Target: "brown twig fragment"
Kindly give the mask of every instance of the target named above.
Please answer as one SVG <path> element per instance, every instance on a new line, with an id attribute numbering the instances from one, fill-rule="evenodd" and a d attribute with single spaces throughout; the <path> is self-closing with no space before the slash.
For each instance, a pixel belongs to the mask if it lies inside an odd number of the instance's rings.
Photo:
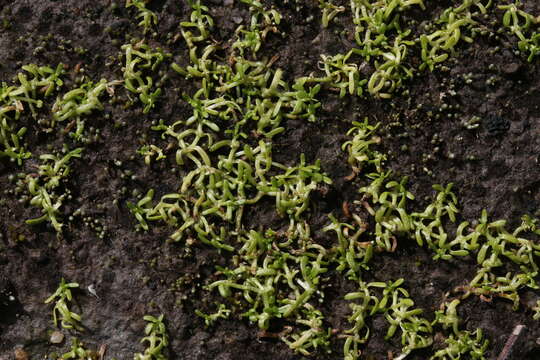
<path id="1" fill-rule="evenodd" d="M 99 356 L 100 360 L 103 360 L 107 349 L 107 345 L 106 344 L 102 344 L 100 347 L 99 352 Z"/>
<path id="2" fill-rule="evenodd" d="M 514 346 L 521 333 L 525 327 L 524 325 L 517 325 L 512 332 L 499 356 L 498 356 L 497 360 L 505 360 L 509 359 L 509 355 L 511 355 L 513 346 Z"/>

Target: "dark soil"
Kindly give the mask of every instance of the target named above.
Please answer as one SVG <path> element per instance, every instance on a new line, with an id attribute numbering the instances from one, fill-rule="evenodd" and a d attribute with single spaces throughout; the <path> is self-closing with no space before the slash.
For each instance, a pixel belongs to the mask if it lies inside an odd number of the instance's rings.
<path id="1" fill-rule="evenodd" d="M 80 208 L 108 230 L 104 240 L 80 217 L 68 223 L 63 239 L 58 239 L 50 226 L 29 227 L 23 220 L 36 216 L 36 209 L 21 204 L 15 195 L 6 192 L 13 186 L 8 176 L 29 170 L 38 163 L 28 159 L 22 169 L 7 161 L 0 162 L 0 297 L 0 360 L 14 359 L 14 349 L 22 346 L 33 359 L 68 349 L 68 341 L 61 347 L 50 345 L 51 307 L 43 302 L 56 288 L 61 278 L 80 283 L 75 311 L 83 314 L 86 331 L 80 337 L 92 349 L 107 344 L 106 358 L 126 359 L 143 350 L 140 340 L 144 333 L 143 315 L 164 313 L 171 341 L 170 359 L 298 359 L 284 343 L 259 336 L 257 327 L 233 317 L 207 329 L 193 310 L 210 308 L 223 300 L 202 287 L 213 280 L 214 267 L 226 260 L 213 248 L 166 243 L 171 230 L 157 223 L 146 233 L 134 232 L 135 220 L 125 206 L 126 200 L 133 200 L 130 190 L 155 188 L 159 196 L 175 188 L 178 182 L 165 163 L 148 167 L 136 152 L 143 137 L 160 139 L 148 129 L 154 119 L 177 119 L 189 114 L 189 107 L 179 98 L 175 89 L 190 90 L 194 85 L 171 72 L 158 107 L 145 116 L 136 105 L 126 110 L 120 105 L 107 103 L 105 111 L 88 119 L 87 124 L 101 130 L 101 140 L 85 148 L 84 159 L 73 161 L 71 188 L 74 199 L 67 204 L 66 214 Z M 454 182 L 463 220 L 477 219 L 484 207 L 493 219 L 506 219 L 515 225 L 523 214 L 540 214 L 540 70 L 537 60 L 531 64 L 514 53 L 515 39 L 502 35 L 478 37 L 472 45 L 462 45 L 443 71 L 423 73 L 405 85 L 411 94 L 388 101 L 351 97 L 340 98 L 330 91 L 321 93 L 320 123 L 288 120 L 285 133 L 276 138 L 274 153 L 276 161 L 292 165 L 303 152 L 309 162 L 318 159 L 333 182 L 327 192 L 315 195 L 310 220 L 316 237 L 324 241 L 326 235 L 321 232 L 328 213 L 341 214 L 342 202 L 357 200 L 358 183 L 344 180 L 351 173 L 341 146 L 352 123 L 367 116 L 382 123 L 381 151 L 390 155 L 387 165 L 398 176 L 409 176 L 408 188 L 418 198 L 412 207 L 422 208 L 433 193 L 430 185 Z M 48 65 L 67 64 L 70 79 L 65 86 L 68 90 L 75 81 L 77 64 L 82 64 L 90 79 L 121 79 L 120 46 L 131 38 L 143 36 L 130 10 L 125 10 L 123 2 L 78 0 L 54 1 L 0 0 L 0 80 L 9 82 L 24 64 Z M 316 70 L 320 55 L 348 50 L 352 44 L 337 31 L 351 26 L 348 19 L 339 17 L 329 29 L 322 29 L 317 1 L 307 1 L 296 12 L 294 2 L 277 6 L 283 16 L 284 37 L 271 34 L 260 52 L 280 56 L 275 64 L 291 79 Z M 416 305 L 432 315 L 444 298 L 444 294 L 471 279 L 475 273 L 473 261 L 433 262 L 429 253 L 405 242 L 394 254 L 378 256 L 368 276 L 381 281 L 403 277 Z M 528 326 L 510 359 L 538 359 L 540 355 L 540 327 L 530 311 L 511 311 L 511 304 L 499 299 L 489 303 L 472 296 L 459 309 L 467 329 L 483 328 L 491 343 L 489 358 L 496 359 L 516 324 Z M 188 56 L 183 41 L 167 42 L 166 33 L 179 34 L 178 22 L 189 17 L 189 6 L 182 1 L 156 0 L 149 5 L 160 17 L 156 37 L 148 35 L 150 41 L 172 53 L 176 62 L 185 62 Z M 349 309 L 341 299 L 351 286 L 338 273 L 329 275 L 324 307 L 329 325 L 343 330 Z M 215 41 L 226 41 L 238 26 L 230 20 L 239 17 L 246 23 L 249 17 L 244 5 L 225 6 L 221 0 L 208 0 L 208 5 L 216 21 Z M 26 140 L 34 156 L 62 147 L 63 137 L 41 133 L 37 126 L 30 124 Z M 283 225 L 272 207 L 262 203 L 246 216 L 246 227 Z M 375 330 L 364 354 L 366 358 L 385 359 L 389 350 L 396 352 L 400 346 L 382 341 L 386 329 Z M 342 341 L 334 340 L 331 354 L 319 353 L 313 359 L 340 359 Z M 482 119 L 480 128 L 469 131 L 461 124 L 475 115 Z M 428 4 L 428 12 L 409 14 L 420 19 L 431 16 L 445 6 Z M 534 302 L 540 294 L 539 290 L 522 294 L 523 302 Z M 426 352 L 415 352 L 409 359 L 427 359 Z M 138 176 L 134 180 L 121 175 L 128 169 Z M 473 81 L 467 85 L 463 76 L 471 72 Z M 99 298 L 86 291 L 92 284 Z M 494 85 L 485 84 L 493 76 Z"/>

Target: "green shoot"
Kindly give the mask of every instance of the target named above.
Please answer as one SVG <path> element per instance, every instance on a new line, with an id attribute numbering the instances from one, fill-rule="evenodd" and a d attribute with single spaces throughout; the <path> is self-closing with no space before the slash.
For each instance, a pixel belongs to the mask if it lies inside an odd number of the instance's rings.
<path id="1" fill-rule="evenodd" d="M 55 301 L 55 305 L 53 309 L 53 321 L 55 326 L 58 326 L 58 322 L 60 321 L 61 326 L 66 329 L 75 329 L 80 331 L 84 330 L 80 323 L 81 321 L 81 316 L 69 310 L 69 304 L 72 300 L 72 296 L 71 289 L 80 287 L 78 283 L 66 283 L 64 279 L 62 278 L 59 286 L 55 293 L 45 300 L 45 304 Z"/>
<path id="2" fill-rule="evenodd" d="M 157 25 L 157 15 L 153 12 L 146 8 L 146 2 L 149 0 L 126 0 L 126 8 L 134 6 L 138 11 L 136 18 L 141 20 L 138 25 L 143 28 L 143 34 L 146 34 L 153 26 Z"/>
<path id="3" fill-rule="evenodd" d="M 145 328 L 145 336 L 141 341 L 141 343 L 147 343 L 147 347 L 144 352 L 135 354 L 134 359 L 137 360 L 165 360 L 168 358 L 164 353 L 169 344 L 168 337 L 165 325 L 163 322 L 163 314 L 156 318 L 150 315 L 147 315 L 143 318 L 148 322 Z"/>
<path id="4" fill-rule="evenodd" d="M 84 344 L 77 338 L 73 338 L 72 341 L 71 348 L 69 352 L 65 353 L 61 356 L 61 359 L 89 360 L 98 360 L 98 354 L 94 351 L 88 350 L 84 348 Z"/>
<path id="5" fill-rule="evenodd" d="M 66 153 L 63 157 L 50 154 L 44 154 L 40 156 L 42 163 L 39 167 L 38 173 L 27 175 L 25 181 L 28 187 L 28 191 L 32 197 L 30 201 L 31 205 L 42 209 L 43 215 L 37 218 L 27 220 L 26 223 L 32 225 L 48 221 L 52 224 L 57 233 L 61 233 L 63 224 L 60 221 L 59 217 L 61 213 L 60 210 L 67 193 L 59 194 L 57 190 L 63 182 L 67 180 L 70 173 L 69 161 L 73 158 L 80 158 L 83 148 L 78 148 Z"/>
<path id="6" fill-rule="evenodd" d="M 226 304 L 220 304 L 217 312 L 212 314 L 206 314 L 201 311 L 197 309 L 195 310 L 195 314 L 199 316 L 204 319 L 206 327 L 207 326 L 208 327 L 213 325 L 215 321 L 221 318 L 225 319 L 229 317 L 230 315 L 231 310 L 227 309 L 225 305 Z"/>

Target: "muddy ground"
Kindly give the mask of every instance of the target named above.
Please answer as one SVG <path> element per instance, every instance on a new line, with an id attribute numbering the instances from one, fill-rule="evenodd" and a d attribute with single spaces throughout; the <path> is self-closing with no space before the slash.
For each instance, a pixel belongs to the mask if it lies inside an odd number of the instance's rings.
<path id="1" fill-rule="evenodd" d="M 144 136 L 159 138 L 148 130 L 153 119 L 172 119 L 188 115 L 189 110 L 176 91 L 194 86 L 164 66 L 160 68 L 170 73 L 158 108 L 143 116 L 137 106 L 125 109 L 118 104 L 106 104 L 104 112 L 89 119 L 88 123 L 101 131 L 102 138 L 86 147 L 84 159 L 73 162 L 72 200 L 67 205 L 66 214 L 80 208 L 108 231 L 103 239 L 80 217 L 68 223 L 63 239 L 58 239 L 50 226 L 29 227 L 23 221 L 35 215 L 37 209 L 23 205 L 8 190 L 13 186 L 8 177 L 36 166 L 36 160 L 26 161 L 22 169 L 5 160 L 0 163 L 0 359 L 14 359 L 14 349 L 22 346 L 33 360 L 55 351 L 61 353 L 69 345 L 53 346 L 48 342 L 52 327 L 50 306 L 43 304 L 63 277 L 82 285 L 76 294 L 77 308 L 83 313 L 86 330 L 80 337 L 91 348 L 107 344 L 107 358 L 126 359 L 143 350 L 139 342 L 144 330 L 144 314 L 165 314 L 171 341 L 169 359 L 300 359 L 283 342 L 259 337 L 257 328 L 232 316 L 207 329 L 193 311 L 220 302 L 219 296 L 201 289 L 211 278 L 215 265 L 225 261 L 213 248 L 166 243 L 171 230 L 157 223 L 146 233 L 134 232 L 136 222 L 124 203 L 133 198 L 131 191 L 155 188 L 164 193 L 176 186 L 177 181 L 164 162 L 148 168 L 136 153 Z M 340 215 L 343 202 L 356 200 L 358 183 L 344 180 L 351 171 L 340 148 L 352 121 L 368 116 L 382 123 L 381 151 L 389 154 L 388 166 L 399 176 L 409 176 L 409 190 L 417 196 L 416 206 L 422 208 L 433 184 L 455 183 L 463 220 L 477 219 L 482 209 L 487 209 L 493 219 L 506 219 L 515 225 L 523 214 L 540 214 L 540 71 L 537 60 L 531 64 L 514 52 L 515 38 L 502 34 L 478 37 L 472 45 L 461 45 L 458 52 L 446 63 L 448 71 L 426 72 L 406 84 L 409 96 L 396 96 L 392 101 L 350 97 L 342 99 L 328 90 L 320 94 L 322 105 L 317 123 L 288 120 L 285 133 L 276 138 L 274 156 L 278 162 L 293 163 L 302 151 L 310 162 L 317 158 L 334 182 L 327 193 L 315 196 L 310 219 L 316 237 L 329 236 L 321 232 L 330 211 Z M 121 79 L 120 46 L 131 38 L 143 35 L 122 2 L 76 0 L 58 1 L 0 0 L 0 80 L 9 82 L 25 63 L 44 65 L 66 64 L 73 84 L 77 64 L 82 64 L 90 79 Z M 351 26 L 347 17 L 338 17 L 330 29 L 322 29 L 317 1 L 306 1 L 297 10 L 293 2 L 276 5 L 283 16 L 283 36 L 271 35 L 261 53 L 280 55 L 276 63 L 291 79 L 316 70 L 320 55 L 349 49 L 351 41 L 338 33 Z M 433 262 L 429 253 L 405 242 L 394 254 L 381 255 L 371 269 L 369 277 L 381 281 L 404 277 L 415 303 L 429 314 L 438 308 L 444 294 L 474 274 L 473 261 Z M 483 328 L 491 343 L 488 357 L 495 360 L 516 324 L 528 326 L 511 359 L 539 359 L 540 355 L 540 326 L 529 311 L 511 311 L 511 304 L 503 301 L 485 302 L 472 297 L 459 308 L 467 329 Z M 166 34 L 179 32 L 178 23 L 189 16 L 190 9 L 183 1 L 155 0 L 148 5 L 160 18 L 155 36 L 147 35 L 151 42 L 171 52 L 179 63 L 188 56 L 183 41 L 168 42 Z M 248 22 L 248 13 L 242 4 L 224 5 L 222 0 L 207 1 L 218 28 L 214 36 L 218 43 L 232 36 L 238 20 Z M 348 309 L 341 296 L 353 289 L 335 273 L 330 273 L 324 309 L 331 327 L 343 328 Z M 62 136 L 41 133 L 36 125 L 28 124 L 27 145 L 35 155 L 62 145 Z M 397 344 L 383 342 L 384 331 L 373 333 L 364 353 L 367 359 L 386 359 L 388 350 L 397 351 Z M 269 226 L 280 226 L 281 219 L 262 204 L 245 219 Z M 479 129 L 466 130 L 460 122 L 473 116 L 503 119 L 496 132 L 484 121 Z M 428 11 L 408 14 L 422 22 L 452 2 L 446 1 L 428 5 Z M 317 353 L 312 359 L 340 359 L 342 341 L 333 339 L 331 354 Z M 538 298 L 540 291 L 529 291 L 522 295 L 524 303 Z M 411 354 L 410 359 L 426 359 L 428 351 Z M 135 180 L 121 175 L 128 169 L 137 175 Z M 99 298 L 85 291 L 92 284 Z M 467 84 L 463 76 L 471 72 L 473 81 Z M 17 301 L 3 303 L 10 293 Z M 486 22 L 485 26 L 493 30 L 497 26 Z M 485 82 L 495 76 L 493 86 Z"/>

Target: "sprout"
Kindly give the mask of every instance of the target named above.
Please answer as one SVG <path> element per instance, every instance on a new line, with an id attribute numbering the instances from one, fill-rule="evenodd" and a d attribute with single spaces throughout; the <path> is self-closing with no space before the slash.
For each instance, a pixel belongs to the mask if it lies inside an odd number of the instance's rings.
<path id="1" fill-rule="evenodd" d="M 154 107 L 157 100 L 161 93 L 161 88 L 154 89 L 152 76 L 144 76 L 143 71 L 155 71 L 162 61 L 171 55 L 163 52 L 160 48 L 152 49 L 142 41 L 134 45 L 130 44 L 123 45 L 121 49 L 125 51 L 125 66 L 123 66 L 125 87 L 128 91 L 139 95 L 140 100 L 144 106 L 143 113 L 148 113 Z"/>
<path id="2" fill-rule="evenodd" d="M 481 329 L 477 329 L 473 332 L 467 331 L 461 331 L 458 335 L 451 334 L 445 340 L 446 347 L 436 352 L 430 359 L 436 360 L 437 359 L 447 360 L 454 359 L 460 359 L 462 355 L 468 356 L 465 358 L 484 360 L 489 343 L 489 340 L 483 338 L 483 333 Z"/>
<path id="3" fill-rule="evenodd" d="M 98 355 L 96 352 L 89 350 L 85 349 L 83 344 L 80 340 L 76 338 L 72 338 L 72 342 L 70 351 L 62 355 L 60 359 L 73 359 L 82 360 L 97 359 Z"/>
<path id="4" fill-rule="evenodd" d="M 533 24 L 537 25 L 540 21 L 538 17 L 535 17 L 528 13 L 518 8 L 520 2 L 504 5 L 499 5 L 498 9 L 505 10 L 502 21 L 503 25 L 514 35 L 518 38 L 518 50 L 525 53 L 529 52 L 527 59 L 530 63 L 540 52 L 540 33 L 531 31 L 531 25 Z"/>
<path id="5" fill-rule="evenodd" d="M 32 197 L 30 204 L 36 207 L 42 208 L 43 215 L 37 218 L 26 220 L 26 223 L 31 225 L 40 223 L 44 221 L 50 221 L 57 233 L 61 234 L 63 224 L 59 221 L 60 209 L 67 194 L 58 194 L 56 189 L 60 187 L 62 181 L 68 178 L 70 171 L 69 163 L 72 158 L 80 158 L 83 148 L 78 148 L 69 152 L 62 157 L 50 154 L 44 154 L 40 156 L 42 163 L 39 167 L 37 176 L 33 174 L 26 175 L 25 182 L 27 183 L 28 191 Z"/>
<path id="6" fill-rule="evenodd" d="M 462 40 L 471 43 L 473 42 L 472 38 L 465 35 L 465 29 L 477 23 L 472 18 L 468 9 L 474 4 L 478 4 L 476 1 L 467 1 L 457 8 L 447 8 L 441 15 L 436 23 L 444 24 L 443 28 L 436 30 L 432 33 L 427 35 L 423 34 L 420 38 L 421 48 L 421 57 L 423 61 L 419 68 L 421 70 L 427 68 L 432 72 L 435 65 L 446 60 L 449 56 L 449 52 L 453 53 L 456 45 Z M 478 5 L 484 8 L 483 4 Z"/>
<path id="7" fill-rule="evenodd" d="M 539 299 L 536 303 L 536 307 L 535 305 L 532 309 L 534 312 L 533 319 L 536 320 L 540 320 L 540 301 Z"/>
<path id="8" fill-rule="evenodd" d="M 75 313 L 70 311 L 68 304 L 72 301 L 72 296 L 71 289 L 80 287 L 78 283 L 66 283 L 63 277 L 58 288 L 50 297 L 45 300 L 46 304 L 56 300 L 53 310 L 53 321 L 55 326 L 58 326 L 58 319 L 60 319 L 61 326 L 66 329 L 75 329 L 81 331 L 84 329 L 80 324 L 81 316 Z"/>
<path id="9" fill-rule="evenodd" d="M 225 305 L 226 304 L 220 304 L 217 312 L 212 314 L 206 314 L 201 311 L 197 309 L 195 310 L 195 314 L 203 318 L 207 327 L 213 325 L 216 320 L 220 318 L 226 319 L 230 316 L 231 310 L 227 309 Z"/>
<path id="10" fill-rule="evenodd" d="M 144 316 L 144 320 L 148 322 L 145 328 L 145 336 L 141 341 L 141 343 L 148 343 L 147 347 L 144 352 L 135 354 L 134 359 L 137 360 L 165 360 L 169 358 L 164 353 L 169 344 L 168 337 L 165 325 L 163 322 L 164 315 L 163 314 L 158 317 L 156 317 L 149 315 Z"/>
<path id="11" fill-rule="evenodd" d="M 22 67 L 25 72 L 20 72 L 17 76 L 20 86 L 9 86 L 3 82 L 0 87 L 0 157 L 8 157 L 12 161 L 16 162 L 20 166 L 23 160 L 28 159 L 32 154 L 25 150 L 22 141 L 23 137 L 27 131 L 26 127 L 17 128 L 14 124 L 20 117 L 24 113 L 26 104 L 30 110 L 33 117 L 37 116 L 36 108 L 41 108 L 43 104 L 40 96 L 47 97 L 64 84 L 61 78 L 64 72 L 62 63 L 54 69 L 46 66 L 40 67 L 33 64 L 29 64 Z"/>
<path id="12" fill-rule="evenodd" d="M 84 84 L 79 88 L 73 89 L 57 99 L 52 108 L 53 120 L 52 126 L 54 126 L 55 121 L 62 122 L 74 118 L 79 120 L 84 115 L 88 115 L 94 111 L 98 110 L 99 111 L 103 110 L 103 106 L 99 98 L 103 95 L 105 91 L 110 94 L 114 93 L 114 86 L 119 85 L 118 81 L 107 82 L 105 79 L 101 79 L 98 83 L 95 84 L 91 81 Z"/>
<path id="13" fill-rule="evenodd" d="M 343 6 L 338 6 L 332 3 L 331 1 L 319 0 L 319 6 L 322 10 L 322 19 L 321 21 L 324 28 L 327 28 L 330 22 L 340 13 L 345 11 L 345 7 Z"/>
<path id="14" fill-rule="evenodd" d="M 146 8 L 145 0 L 126 0 L 126 4 L 125 7 L 128 8 L 133 6 L 137 8 L 138 12 L 136 18 L 141 20 L 138 25 L 143 27 L 143 34 L 145 34 L 151 29 L 153 25 L 157 25 L 157 15 L 153 12 Z"/>
<path id="15" fill-rule="evenodd" d="M 309 304 L 305 304 L 303 311 L 303 316 L 298 318 L 295 322 L 300 326 L 306 328 L 298 333 L 294 333 L 280 337 L 292 350 L 306 356 L 311 355 L 311 351 L 321 348 L 327 348 L 330 344 L 329 338 L 331 333 L 330 329 L 325 330 L 323 326 L 323 316 L 321 312 Z"/>

